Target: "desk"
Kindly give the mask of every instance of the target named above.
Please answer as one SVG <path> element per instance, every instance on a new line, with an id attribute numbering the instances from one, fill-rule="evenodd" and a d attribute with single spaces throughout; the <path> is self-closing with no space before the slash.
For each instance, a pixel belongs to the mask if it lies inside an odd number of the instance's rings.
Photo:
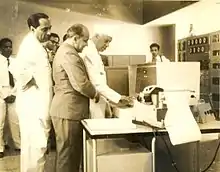
<path id="1" fill-rule="evenodd" d="M 95 130 L 89 127 L 88 123 L 92 120 L 98 120 L 96 119 L 88 119 L 86 120 L 82 120 L 81 122 L 83 126 L 83 158 L 84 172 L 89 172 L 87 169 L 87 137 L 89 137 L 92 141 L 92 146 L 93 168 L 93 172 L 97 172 L 97 164 L 96 160 L 97 154 L 97 145 L 96 141 L 97 139 L 106 138 L 113 138 L 122 137 L 128 135 L 143 135 L 148 136 L 153 135 L 154 131 L 151 127 L 137 125 L 136 128 L 127 129 L 109 130 Z M 220 133 L 220 121 L 214 121 L 204 124 L 199 124 L 200 129 L 202 134 L 215 133 Z M 155 159 L 156 155 L 155 153 L 155 149 L 156 137 L 153 137 L 152 142 L 151 140 L 152 148 L 152 163 L 153 161 L 152 168 L 152 172 L 156 172 Z M 160 130 L 156 132 L 167 134 L 166 130 Z M 105 119 L 108 120 L 112 120 L 110 119 Z"/>

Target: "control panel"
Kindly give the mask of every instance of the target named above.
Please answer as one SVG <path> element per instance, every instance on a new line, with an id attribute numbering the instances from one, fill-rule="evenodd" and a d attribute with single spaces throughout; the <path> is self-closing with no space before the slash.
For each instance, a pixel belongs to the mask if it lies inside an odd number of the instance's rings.
<path id="1" fill-rule="evenodd" d="M 215 32 L 207 34 L 196 36 L 186 38 L 178 41 L 178 60 L 181 61 L 199 61 L 200 63 L 200 97 L 206 101 L 208 102 L 209 100 L 209 96 L 211 93 L 212 105 L 214 110 L 218 112 L 219 112 L 220 106 L 220 101 L 219 103 L 220 95 L 219 91 L 220 89 L 220 31 L 216 32 Z M 185 55 L 183 59 L 183 56 L 183 52 L 185 52 Z M 186 41 L 186 44 L 183 44 L 183 41 Z M 183 46 L 185 49 L 185 51 L 183 51 Z"/>
<path id="2" fill-rule="evenodd" d="M 219 92 L 220 88 L 220 31 L 218 32 L 212 33 L 210 36 L 210 42 L 211 40 L 210 47 L 210 66 L 209 64 L 210 70 L 210 91 L 212 95 L 212 101 L 214 109 L 217 109 L 219 112 L 220 106 L 220 100 L 219 102 L 220 96 Z"/>
<path id="3" fill-rule="evenodd" d="M 136 84 L 136 90 L 135 88 L 136 93 L 138 93 L 142 92 L 145 87 L 151 85 L 156 85 L 156 66 L 154 65 L 146 66 L 142 65 L 144 66 L 139 66 L 137 67 Z"/>
<path id="4" fill-rule="evenodd" d="M 208 101 L 208 96 L 210 89 L 210 85 L 209 61 L 209 44 L 210 42 L 209 35 L 205 34 L 207 35 L 203 35 L 192 37 L 187 39 L 187 61 L 199 61 L 200 63 L 200 90 L 201 96 L 199 96 L 207 101 Z"/>

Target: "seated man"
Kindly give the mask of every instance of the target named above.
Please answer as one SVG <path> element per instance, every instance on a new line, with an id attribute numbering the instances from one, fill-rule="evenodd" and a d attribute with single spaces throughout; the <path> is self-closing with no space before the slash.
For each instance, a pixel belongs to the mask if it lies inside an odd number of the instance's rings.
<path id="1" fill-rule="evenodd" d="M 164 56 L 159 54 L 160 46 L 156 43 L 154 43 L 150 45 L 150 50 L 152 54 L 152 58 L 150 62 L 156 63 L 157 62 L 167 62 L 171 61 Z"/>

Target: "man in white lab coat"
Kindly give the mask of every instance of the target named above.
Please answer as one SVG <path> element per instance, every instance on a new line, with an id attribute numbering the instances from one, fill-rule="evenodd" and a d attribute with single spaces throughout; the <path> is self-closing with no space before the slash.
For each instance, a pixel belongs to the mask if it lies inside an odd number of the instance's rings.
<path id="1" fill-rule="evenodd" d="M 28 26 L 30 31 L 24 38 L 19 48 L 16 61 L 16 65 L 11 70 L 14 76 L 17 81 L 17 87 L 16 108 L 19 118 L 21 134 L 21 157 L 20 164 L 21 172 L 44 172 L 45 160 L 45 155 L 47 148 L 47 142 L 50 129 L 49 110 L 51 102 L 52 96 L 52 83 L 51 68 L 48 59 L 46 50 L 43 48 L 42 43 L 48 40 L 51 28 L 51 24 L 49 18 L 46 14 L 41 13 L 37 13 L 30 16 L 27 21 Z"/>
<path id="2" fill-rule="evenodd" d="M 9 71 L 9 66 L 12 62 L 13 64 L 14 59 L 15 58 L 11 57 L 12 51 L 12 41 L 8 38 L 4 38 L 0 40 L 0 49 L 1 53 L 0 58 L 0 67 L 1 65 L 0 74 L 0 157 L 1 159 L 4 155 L 4 149 L 6 145 L 4 144 L 8 144 L 11 143 L 10 140 L 13 144 L 13 148 L 18 149 L 20 148 L 20 134 L 19 129 L 18 118 L 15 109 L 15 103 L 14 103 L 16 96 L 16 88 L 14 79 L 12 75 Z"/>
<path id="3" fill-rule="evenodd" d="M 152 54 L 152 58 L 150 62 L 156 63 L 157 62 L 168 62 L 171 61 L 164 56 L 159 54 L 160 48 L 160 46 L 156 43 L 152 43 L 150 46 L 150 51 Z"/>
<path id="4" fill-rule="evenodd" d="M 88 46 L 84 48 L 82 55 L 83 58 L 88 71 L 89 77 L 92 83 L 98 91 L 102 96 L 100 98 L 99 103 L 95 103 L 94 100 L 90 100 L 90 112 L 91 118 L 105 118 L 106 101 L 107 99 L 112 102 L 116 104 L 121 103 L 124 105 L 128 104 L 129 102 L 125 96 L 122 96 L 107 85 L 106 72 L 105 72 L 103 63 L 101 57 L 99 53 L 105 51 L 112 39 L 113 38 L 105 34 L 95 34 L 88 42 Z"/>

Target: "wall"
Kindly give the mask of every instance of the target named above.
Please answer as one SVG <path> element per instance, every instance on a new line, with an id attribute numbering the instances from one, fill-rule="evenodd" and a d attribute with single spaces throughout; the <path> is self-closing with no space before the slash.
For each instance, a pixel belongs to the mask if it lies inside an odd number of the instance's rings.
<path id="1" fill-rule="evenodd" d="M 217 16 L 220 16 L 220 5 L 219 0 L 201 0 L 201 1 L 189 6 L 172 13 L 162 17 L 158 19 L 143 25 L 144 29 L 149 27 L 154 26 L 154 27 L 160 25 L 160 26 L 170 24 L 175 24 L 176 26 L 176 35 L 175 41 L 176 39 L 176 46 L 177 44 L 177 40 L 180 39 L 187 37 L 189 32 L 189 28 L 190 24 L 194 25 L 195 34 L 198 35 L 216 31 L 220 30 L 220 22 L 218 22 Z M 176 59 L 177 57 L 177 49 L 176 47 L 175 54 Z"/>
<path id="2" fill-rule="evenodd" d="M 194 25 L 195 31 L 197 35 L 215 31 L 220 30 L 220 22 L 217 22 L 216 17 L 220 15 L 220 5 L 219 0 L 201 0 L 201 1 L 189 6 L 172 13 L 153 21 L 146 24 L 142 27 L 147 27 L 153 25 L 176 24 L 176 38 L 179 39 L 183 38 L 188 36 L 189 29 L 189 25 L 192 23 Z"/>
<path id="3" fill-rule="evenodd" d="M 175 25 L 169 25 L 167 26 L 162 26 L 161 29 L 162 34 L 160 35 L 162 35 L 161 40 L 162 38 L 161 46 L 161 50 L 165 56 L 171 60 L 171 61 L 175 61 Z"/>
<path id="4" fill-rule="evenodd" d="M 112 37 L 113 35 L 113 40 L 108 50 L 104 53 L 113 55 L 116 54 L 125 54 L 138 55 L 144 53 L 145 45 L 145 39 L 143 36 L 143 30 L 140 25 L 130 24 L 119 21 L 107 19 L 104 19 L 96 17 L 73 12 L 67 12 L 63 10 L 30 3 L 12 0 L 6 1 L 0 1 L 0 15 L 5 17 L 1 20 L 4 25 L 1 25 L 0 32 L 0 37 L 4 37 L 8 36 L 13 40 L 14 44 L 14 54 L 16 54 L 20 43 L 25 34 L 28 32 L 26 21 L 29 15 L 36 12 L 45 12 L 51 17 L 51 21 L 53 26 L 51 31 L 58 33 L 62 37 L 65 33 L 68 27 L 75 23 L 80 23 L 84 24 L 90 29 L 91 35 L 100 30 L 106 33 L 106 30 Z"/>

